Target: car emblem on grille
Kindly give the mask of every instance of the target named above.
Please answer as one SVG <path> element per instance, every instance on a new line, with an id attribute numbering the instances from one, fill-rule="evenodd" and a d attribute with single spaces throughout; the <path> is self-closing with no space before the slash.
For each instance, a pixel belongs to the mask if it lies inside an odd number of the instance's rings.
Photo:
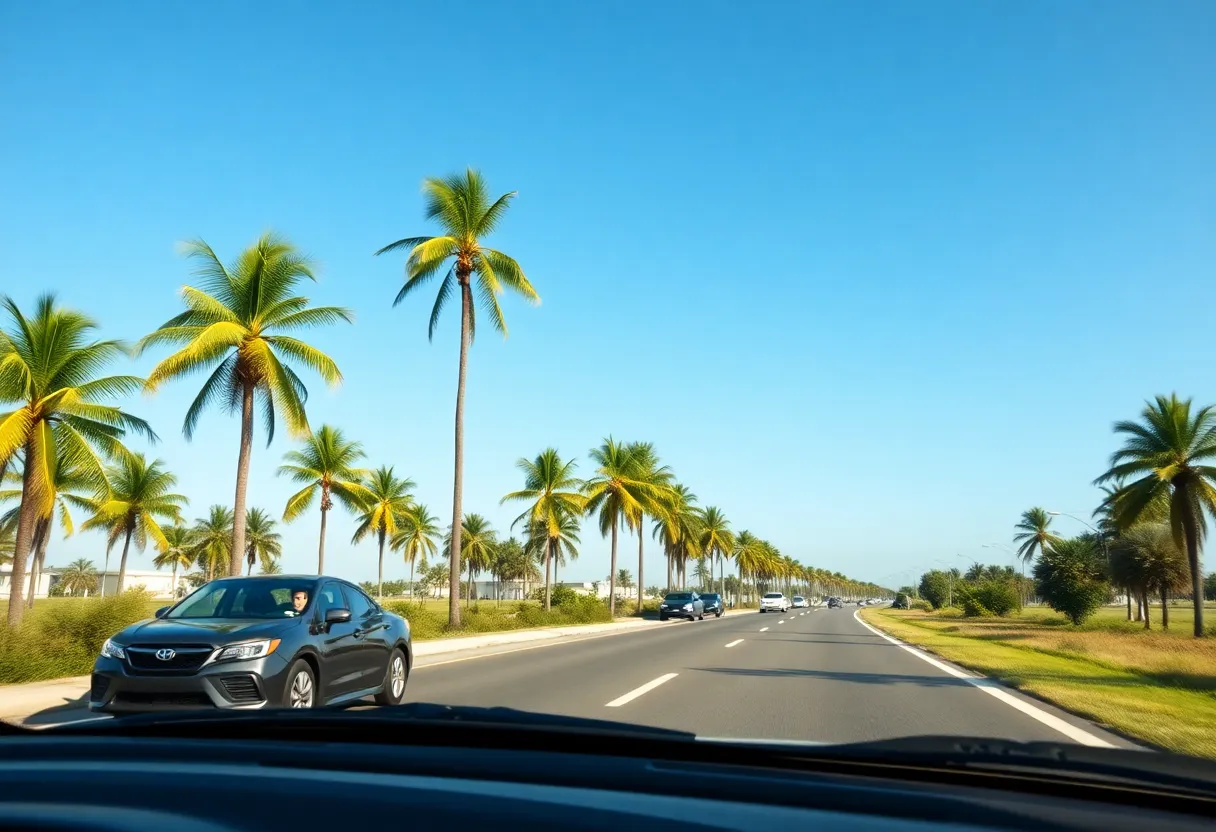
<path id="1" fill-rule="evenodd" d="M 158 660 L 167 661 L 171 660 L 176 656 L 176 652 L 172 649 L 168 648 L 164 648 L 156 651 L 155 655 Z"/>

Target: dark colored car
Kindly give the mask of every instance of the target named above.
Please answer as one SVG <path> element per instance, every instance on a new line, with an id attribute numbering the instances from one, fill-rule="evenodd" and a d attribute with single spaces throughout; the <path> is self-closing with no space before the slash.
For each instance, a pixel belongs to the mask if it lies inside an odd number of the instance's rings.
<path id="1" fill-rule="evenodd" d="M 694 592 L 674 592 L 666 595 L 659 608 L 659 619 L 664 621 L 671 617 L 684 618 L 690 620 L 703 620 L 705 613 L 704 603 L 701 596 Z"/>
<path id="2" fill-rule="evenodd" d="M 703 610 L 705 615 L 713 615 L 720 618 L 724 612 L 724 602 L 721 595 L 717 593 L 707 593 L 698 595 L 703 603 Z"/>
<path id="3" fill-rule="evenodd" d="M 828 609 L 837 608 L 843 608 L 843 602 L 838 598 L 833 597 L 828 600 Z"/>
<path id="4" fill-rule="evenodd" d="M 156 618 L 132 624 L 106 641 L 91 673 L 90 709 L 110 713 L 209 708 L 316 707 L 374 697 L 378 705 L 401 704 L 413 660 L 408 621 L 381 608 L 357 586 L 331 577 L 275 575 L 226 578 L 209 582 L 173 606 L 158 610 Z"/>

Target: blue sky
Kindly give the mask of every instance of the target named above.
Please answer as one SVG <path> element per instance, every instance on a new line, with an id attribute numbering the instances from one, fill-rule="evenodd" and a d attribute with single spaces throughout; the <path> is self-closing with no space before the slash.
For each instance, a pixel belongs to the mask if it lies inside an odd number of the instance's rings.
<path id="1" fill-rule="evenodd" d="M 178 288 L 190 278 L 175 242 L 200 235 L 226 257 L 274 227 L 324 263 L 312 299 L 354 308 L 357 324 L 312 336 L 339 361 L 346 382 L 333 393 L 311 378 L 310 421 L 336 424 L 364 442 L 373 464 L 389 463 L 418 482 L 417 495 L 448 521 L 458 320 L 449 316 L 427 344 L 428 296 L 392 309 L 403 262 L 370 254 L 397 237 L 423 232 L 420 180 L 475 165 L 497 190 L 520 193 L 494 245 L 517 256 L 544 300 L 538 308 L 507 299 L 508 341 L 484 331 L 472 350 L 467 404 L 465 504 L 505 529 L 515 513 L 498 498 L 520 484 L 513 461 L 549 445 L 581 458 L 605 436 L 650 440 L 697 496 L 802 561 L 891 585 L 942 558 L 991 556 L 980 543 L 1008 540 L 1020 510 L 1035 504 L 1086 515 L 1096 501 L 1091 483 L 1115 444 L 1109 428 L 1159 391 L 1215 401 L 1210 336 L 1216 239 L 1216 7 L 1207 2 L 960 2 L 464 4 L 459 15 L 418 3 L 305 4 L 7 3 L 0 12 L 0 289 L 25 306 L 47 289 L 97 317 L 106 335 L 137 339 L 179 310 Z M 232 497 L 238 422 L 216 412 L 186 444 L 180 421 L 200 379 L 128 403 L 161 433 L 155 453 L 180 475 L 193 517 Z M 255 446 L 250 502 L 279 512 L 292 486 L 273 475 L 288 439 Z M 340 513 L 330 525 L 330 568 L 356 580 L 375 575 L 375 548 L 347 544 L 354 522 Z M 285 528 L 287 570 L 315 568 L 316 517 Z M 562 577 L 592 579 L 606 575 L 608 545 L 588 526 L 581 558 Z M 103 554 L 99 535 L 52 543 L 51 562 Z M 648 578 L 660 579 L 661 556 L 649 539 Z M 621 563 L 636 571 L 636 543 L 624 543 Z"/>

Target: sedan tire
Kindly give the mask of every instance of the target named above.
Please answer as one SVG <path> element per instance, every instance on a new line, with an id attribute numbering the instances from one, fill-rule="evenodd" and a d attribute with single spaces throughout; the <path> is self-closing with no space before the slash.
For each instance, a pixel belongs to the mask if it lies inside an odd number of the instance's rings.
<path id="1" fill-rule="evenodd" d="M 317 689 L 315 676 L 309 663 L 303 659 L 297 659 L 291 666 L 287 675 L 287 684 L 285 689 L 283 706 L 291 708 L 312 708 L 317 707 Z"/>
<path id="2" fill-rule="evenodd" d="M 382 692 L 375 695 L 374 700 L 377 705 L 386 706 L 399 705 L 403 703 L 409 674 L 407 661 L 404 654 L 400 648 L 395 648 L 390 655 Z"/>

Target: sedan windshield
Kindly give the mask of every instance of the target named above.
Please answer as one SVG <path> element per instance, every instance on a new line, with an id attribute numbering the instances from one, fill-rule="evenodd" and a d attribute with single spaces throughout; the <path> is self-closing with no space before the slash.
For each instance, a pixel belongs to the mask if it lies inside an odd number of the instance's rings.
<path id="1" fill-rule="evenodd" d="M 778 599 L 783 597 L 782 593 L 776 592 L 769 592 L 771 593 L 766 593 L 764 597 L 768 599 Z"/>
<path id="2" fill-rule="evenodd" d="M 314 584 L 307 580 L 253 578 L 211 582 L 188 597 L 166 614 L 168 619 L 272 619 L 298 616 L 306 612 L 312 599 Z"/>
<path id="3" fill-rule="evenodd" d="M 665 601 L 672 602 L 684 602 L 691 601 L 692 597 L 691 593 L 670 593 L 665 597 Z"/>

